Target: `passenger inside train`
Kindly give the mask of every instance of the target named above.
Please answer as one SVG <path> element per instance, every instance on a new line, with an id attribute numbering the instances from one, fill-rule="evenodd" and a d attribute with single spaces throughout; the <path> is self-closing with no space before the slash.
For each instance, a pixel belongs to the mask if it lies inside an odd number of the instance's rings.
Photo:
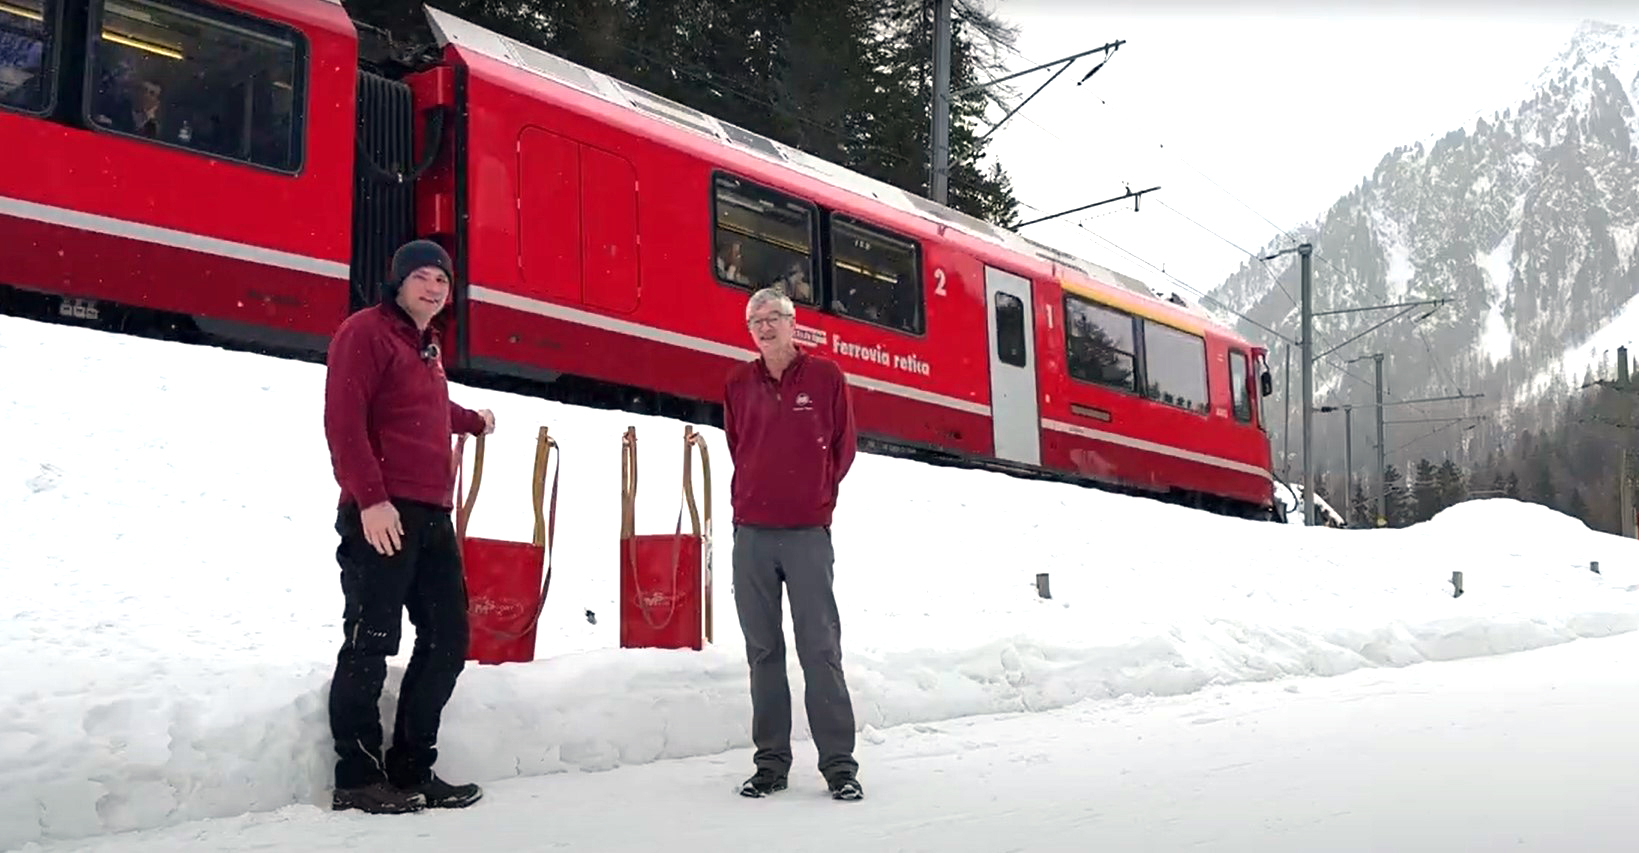
<path id="1" fill-rule="evenodd" d="M 0 105 L 30 112 L 38 111 L 45 106 L 45 95 L 43 65 L 50 46 L 49 34 L 45 25 L 44 4 L 41 0 L 0 0 Z"/>

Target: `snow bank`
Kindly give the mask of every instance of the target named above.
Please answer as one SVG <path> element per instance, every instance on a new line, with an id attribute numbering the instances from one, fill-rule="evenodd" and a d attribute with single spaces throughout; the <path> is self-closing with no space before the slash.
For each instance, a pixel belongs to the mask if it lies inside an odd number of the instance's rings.
<path id="1" fill-rule="evenodd" d="M 0 413 L 12 451 L 0 460 L 0 569 L 8 580 L 0 617 L 0 848 L 327 801 L 331 762 L 324 702 L 341 616 L 332 531 L 335 496 L 320 426 L 322 367 L 0 319 L 0 360 L 54 368 L 0 373 Z M 1639 628 L 1639 543 L 1599 534 L 1544 508 L 1505 500 L 1466 503 L 1410 530 L 1344 531 L 1223 519 L 1149 501 L 866 456 L 844 485 L 836 521 L 837 590 L 843 609 L 845 663 L 864 740 L 886 727 L 973 714 L 1051 709 L 1091 698 L 1188 693 L 1207 685 L 1504 653 Z M 594 770 L 749 745 L 745 663 L 728 583 L 728 458 L 719 432 L 707 428 L 718 538 L 717 645 L 702 652 L 616 649 L 619 436 L 629 423 L 639 427 L 639 532 L 670 531 L 679 507 L 681 424 L 458 387 L 461 402 L 498 413 L 471 534 L 526 539 L 532 524 L 528 480 L 536 425 L 547 424 L 564 449 L 554 584 L 535 664 L 468 668 L 445 715 L 441 772 L 483 782 L 518 775 Z M 391 709 L 412 633 L 406 622 L 405 654 L 395 658 L 382 708 Z M 1036 596 L 1035 573 L 1050 572 L 1053 599 Z M 1465 595 L 1452 598 L 1451 571 L 1464 571 Z M 807 737 L 801 700 L 794 702 L 796 737 Z M 792 653 L 792 687 L 800 698 L 801 676 Z"/>

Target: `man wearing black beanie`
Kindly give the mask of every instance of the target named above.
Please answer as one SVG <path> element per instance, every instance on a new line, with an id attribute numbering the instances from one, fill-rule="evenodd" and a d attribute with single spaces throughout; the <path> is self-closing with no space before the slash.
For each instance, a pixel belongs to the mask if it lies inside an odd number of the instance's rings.
<path id="1" fill-rule="evenodd" d="M 329 346 L 323 420 L 333 469 L 341 491 L 336 529 L 342 538 L 336 552 L 345 601 L 343 637 L 329 696 L 329 714 L 337 757 L 333 808 L 393 813 L 470 805 L 482 796 L 477 784 L 451 785 L 432 772 L 442 711 L 465 664 L 468 639 L 467 602 L 459 547 L 451 517 L 455 476 L 450 443 L 452 433 L 487 434 L 495 429 L 491 411 L 474 412 L 450 401 L 439 347 L 441 315 L 448 302 L 453 274 L 450 257 L 437 243 L 417 239 L 395 252 L 380 304 L 351 314 L 339 327 Z M 398 654 L 404 610 L 415 627 L 415 644 L 402 683 L 390 751 L 382 754 L 382 727 L 377 706 L 385 678 L 387 657 Z"/>

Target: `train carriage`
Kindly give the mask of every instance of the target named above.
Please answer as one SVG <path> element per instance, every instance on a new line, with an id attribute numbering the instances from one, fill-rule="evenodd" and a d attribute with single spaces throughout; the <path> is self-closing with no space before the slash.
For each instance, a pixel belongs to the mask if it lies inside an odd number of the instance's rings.
<path id="1" fill-rule="evenodd" d="M 427 11 L 438 49 L 413 68 L 374 64 L 347 14 L 332 0 L 0 0 L 0 279 L 5 310 L 131 330 L 156 326 L 218 344 L 263 346 L 314 359 L 342 316 L 368 303 L 393 247 L 415 235 L 440 240 L 456 257 L 455 328 L 444 354 L 452 375 L 468 382 L 717 422 L 723 376 L 732 362 L 753 357 L 741 315 L 751 289 L 780 283 L 798 304 L 799 340 L 837 360 L 847 372 L 866 449 L 1135 491 L 1247 516 L 1278 516 L 1259 401 L 1270 389 L 1263 351 L 1195 312 L 1158 297 L 1142 284 L 436 10 Z"/>

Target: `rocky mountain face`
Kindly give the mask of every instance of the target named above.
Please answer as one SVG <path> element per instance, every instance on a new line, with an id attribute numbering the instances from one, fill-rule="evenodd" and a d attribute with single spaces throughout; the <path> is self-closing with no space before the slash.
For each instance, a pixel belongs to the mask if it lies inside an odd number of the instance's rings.
<path id="1" fill-rule="evenodd" d="M 1375 464 L 1374 366 L 1369 354 L 1383 352 L 1387 462 L 1403 471 L 1419 457 L 1469 464 L 1497 450 L 1522 430 L 1541 430 L 1563 415 L 1567 400 L 1588 377 L 1614 374 L 1614 340 L 1639 342 L 1639 325 L 1624 332 L 1622 311 L 1639 290 L 1639 30 L 1586 21 L 1520 102 L 1431 142 L 1407 145 L 1388 153 L 1368 177 L 1317 220 L 1271 241 L 1260 256 L 1307 241 L 1314 245 L 1312 302 L 1314 312 L 1438 299 L 1444 304 L 1318 317 L 1316 323 L 1315 405 L 1353 403 L 1354 471 L 1366 478 Z M 1215 299 L 1294 340 L 1299 336 L 1299 258 L 1294 252 L 1270 261 L 1252 260 L 1212 292 Z M 1298 347 L 1291 347 L 1291 408 L 1286 404 L 1286 346 L 1258 327 L 1219 311 L 1248 338 L 1270 343 L 1276 394 L 1265 401 L 1277 457 L 1289 449 L 1292 477 L 1301 476 L 1301 372 Z M 1341 412 L 1315 414 L 1315 466 L 1342 480 L 1345 426 Z M 1483 398 L 1394 405 L 1403 401 L 1460 394 Z M 1463 415 L 1487 416 L 1466 422 L 1442 420 Z"/>

